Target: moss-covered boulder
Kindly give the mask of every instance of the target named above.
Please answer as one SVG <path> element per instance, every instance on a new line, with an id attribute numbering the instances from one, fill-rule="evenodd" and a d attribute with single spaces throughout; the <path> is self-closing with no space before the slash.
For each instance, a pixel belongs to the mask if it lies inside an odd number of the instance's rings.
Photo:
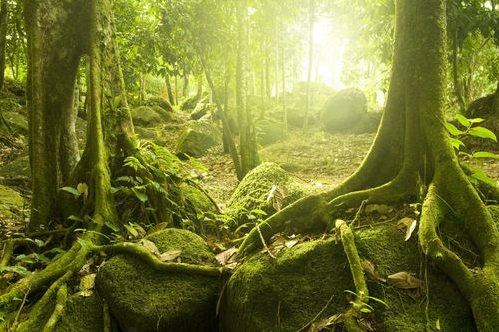
<path id="1" fill-rule="evenodd" d="M 349 306 L 346 290 L 355 291 L 350 270 L 341 243 L 336 244 L 334 239 L 327 239 L 302 243 L 276 254 L 276 260 L 265 253 L 258 253 L 240 266 L 228 282 L 220 308 L 220 332 L 279 332 L 298 331 L 320 313 L 320 320 L 345 311 Z M 428 267 L 428 286 L 411 290 L 400 289 L 381 282 L 368 281 L 370 295 L 387 302 L 389 309 L 374 301 L 369 302 L 374 308 L 374 324 L 382 331 L 398 332 L 415 331 L 435 330 L 438 322 L 441 331 L 475 331 L 471 311 L 466 302 L 453 283 L 440 273 Z M 384 225 L 358 231 L 356 240 L 360 255 L 374 264 L 377 271 L 382 277 L 404 271 L 415 273 L 416 276 L 424 280 L 424 260 L 419 251 L 416 238 L 404 242 L 405 233 L 394 224 Z M 343 331 L 339 325 L 335 331 Z M 326 308 L 326 304 L 331 297 L 331 302 Z"/>
<path id="2" fill-rule="evenodd" d="M 363 115 L 357 123 L 353 126 L 349 132 L 357 134 L 370 133 L 374 133 L 377 131 L 381 121 L 382 113 L 380 112 L 368 112 Z"/>
<path id="3" fill-rule="evenodd" d="M 78 294 L 73 295 L 69 297 L 66 303 L 65 309 L 63 314 L 55 327 L 54 332 L 87 332 L 104 331 L 103 301 L 95 292 L 89 296 Z"/>
<path id="4" fill-rule="evenodd" d="M 14 111 L 8 111 L 2 113 L 3 117 L 8 124 L 10 128 L 14 133 L 19 134 L 26 135 L 28 132 L 28 122 L 26 116 L 18 112 Z"/>
<path id="5" fill-rule="evenodd" d="M 220 285 L 218 278 L 189 274 L 158 272 L 136 257 L 121 254 L 112 258 L 99 270 L 96 279 L 96 285 L 99 292 L 109 305 L 110 310 L 124 331 L 173 331 L 177 332 L 198 331 L 216 331 L 216 306 Z M 195 234 L 185 230 L 175 229 L 168 229 L 152 234 L 146 238 L 155 243 L 160 253 L 176 250 L 181 250 L 180 258 L 182 262 L 197 263 L 213 261 L 214 256 L 209 250 L 203 239 Z"/>
<path id="6" fill-rule="evenodd" d="M 367 99 L 365 95 L 361 90 L 354 88 L 349 88 L 340 91 L 337 93 L 326 102 L 321 112 L 322 124 L 325 129 L 332 132 L 346 130 L 352 128 L 362 117 L 367 111 Z"/>
<path id="7" fill-rule="evenodd" d="M 19 215 L 23 209 L 24 203 L 24 198 L 16 191 L 6 186 L 0 185 L 0 220 L 5 217 L 10 217 L 14 215 Z"/>
<path id="8" fill-rule="evenodd" d="M 148 97 L 144 103 L 145 106 L 149 106 L 153 107 L 154 106 L 158 106 L 165 111 L 169 112 L 173 112 L 173 108 L 169 101 L 159 96 L 156 96 L 152 97 Z"/>
<path id="9" fill-rule="evenodd" d="M 0 168 L 0 182 L 5 184 L 12 185 L 26 184 L 30 182 L 31 175 L 29 159 L 29 156 L 22 156 L 8 163 Z"/>
<path id="10" fill-rule="evenodd" d="M 282 124 L 275 121 L 267 120 L 258 120 L 255 125 L 257 140 L 261 145 L 266 146 L 285 139 L 289 136 L 289 133 L 286 129 Z"/>
<path id="11" fill-rule="evenodd" d="M 245 217 L 248 213 L 243 210 L 250 211 L 256 209 L 263 210 L 269 215 L 299 199 L 305 195 L 305 193 L 298 184 L 291 180 L 287 172 L 275 163 L 265 162 L 260 165 L 247 174 L 237 187 L 227 203 L 227 207 L 228 213 L 232 215 L 238 225 L 246 221 Z"/>
<path id="12" fill-rule="evenodd" d="M 131 112 L 132 117 L 134 124 L 141 126 L 152 126 L 157 125 L 162 122 L 169 122 L 175 120 L 175 115 L 173 112 L 169 112 L 165 110 L 159 106 L 155 105 L 156 106 L 141 106 L 134 109 Z"/>
<path id="13" fill-rule="evenodd" d="M 205 155 L 208 149 L 222 142 L 222 133 L 220 129 L 216 124 L 209 122 L 200 122 L 196 121 L 189 124 L 189 126 L 185 127 L 179 136 L 176 151 L 181 156 L 188 155 L 196 158 Z"/>

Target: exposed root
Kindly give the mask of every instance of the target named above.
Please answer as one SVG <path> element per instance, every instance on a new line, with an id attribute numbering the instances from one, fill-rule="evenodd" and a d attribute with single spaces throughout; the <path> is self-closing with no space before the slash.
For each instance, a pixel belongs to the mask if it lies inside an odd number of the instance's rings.
<path id="1" fill-rule="evenodd" d="M 184 263 L 178 263 L 162 262 L 147 249 L 143 246 L 138 244 L 127 242 L 122 243 L 98 246 L 89 244 L 89 250 L 95 251 L 115 253 L 126 253 L 131 254 L 143 260 L 156 270 L 159 271 L 170 272 L 185 273 L 217 277 L 230 274 L 230 270 L 222 267 L 203 266 Z"/>
<path id="2" fill-rule="evenodd" d="M 345 253 L 350 267 L 355 287 L 355 292 L 357 297 L 353 302 L 353 307 L 345 313 L 345 326 L 348 332 L 355 332 L 366 331 L 358 324 L 357 319 L 361 317 L 361 313 L 359 310 L 367 304 L 369 300 L 369 293 L 359 255 L 355 243 L 353 231 L 351 229 L 344 220 L 336 220 L 335 225 L 339 232 Z"/>
<path id="3" fill-rule="evenodd" d="M 54 310 L 52 314 L 46 324 L 43 330 L 43 332 L 49 332 L 53 330 L 58 322 L 60 318 L 63 314 L 65 309 L 67 298 L 67 288 L 66 284 L 63 284 L 59 289 L 56 296 L 56 301 Z"/>
<path id="4" fill-rule="evenodd" d="M 325 228 L 327 223 L 326 198 L 325 194 L 320 195 L 311 195 L 303 198 L 297 201 L 270 217 L 257 229 L 252 229 L 239 248 L 237 256 L 241 258 L 246 256 L 262 247 L 262 239 L 267 242 L 272 235 L 280 232 L 297 230 L 302 231 L 315 231 Z"/>
<path id="5" fill-rule="evenodd" d="M 428 193 L 423 205 L 419 231 L 419 241 L 424 252 L 431 261 L 449 277 L 453 280 L 469 303 L 472 309 L 478 331 L 492 331 L 494 327 L 499 326 L 499 262 L 497 250 L 497 230 L 495 226 L 476 195 L 472 195 L 468 197 L 467 193 L 473 193 L 472 188 L 467 188 L 467 181 L 463 182 L 464 186 L 461 190 L 462 196 L 458 197 L 453 196 L 443 181 L 447 178 L 439 172 L 430 186 Z M 468 267 L 459 256 L 445 246 L 438 234 L 438 227 L 440 223 L 445 221 L 450 212 L 454 218 L 457 216 L 465 221 L 466 229 L 481 252 L 481 257 L 484 265 L 480 267 Z"/>

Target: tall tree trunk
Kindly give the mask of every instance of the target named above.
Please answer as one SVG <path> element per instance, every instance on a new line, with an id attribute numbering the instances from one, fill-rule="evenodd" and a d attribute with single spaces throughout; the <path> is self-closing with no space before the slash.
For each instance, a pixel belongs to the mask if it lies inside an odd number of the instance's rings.
<path id="1" fill-rule="evenodd" d="M 59 188 L 68 175 L 67 165 L 72 165 L 75 158 L 73 147 L 75 143 L 61 144 L 64 140 L 75 142 L 76 138 L 72 130 L 67 131 L 73 124 L 69 123 L 73 118 L 73 96 L 76 74 L 79 64 L 79 58 L 82 51 L 79 44 L 67 42 L 71 40 L 82 40 L 81 32 L 86 32 L 88 28 L 82 18 L 82 13 L 89 12 L 82 5 L 85 1 L 78 1 L 64 10 L 50 12 L 50 6 L 62 7 L 61 0 L 49 0 L 43 4 L 37 1 L 26 1 L 26 23 L 28 34 L 28 83 L 27 90 L 29 117 L 29 130 L 30 162 L 32 166 L 32 188 L 33 192 L 31 221 L 28 228 L 33 231 L 47 226 L 50 221 L 58 219 L 57 197 Z M 61 24 L 52 24 L 55 19 Z M 58 52 L 54 50 L 65 50 L 65 52 Z M 64 133 L 70 136 L 63 137 Z"/>
<path id="2" fill-rule="evenodd" d="M 2 89 L 4 84 L 5 66 L 6 61 L 5 54 L 7 38 L 8 16 L 8 0 L 1 0 L 0 9 L 0 90 Z"/>
<path id="3" fill-rule="evenodd" d="M 280 42 L 281 46 L 281 72 L 282 90 L 283 92 L 282 97 L 283 119 L 284 123 L 284 127 L 287 129 L 288 125 L 287 120 L 288 116 L 287 115 L 286 94 L 286 82 L 285 61 L 285 56 L 286 58 L 284 43 L 282 33 L 280 34 L 281 40 Z"/>
<path id="4" fill-rule="evenodd" d="M 499 116 L 499 81 L 497 84 L 496 90 L 494 96 L 494 103 L 493 101 L 494 109 L 494 113 L 498 118 Z"/>
<path id="5" fill-rule="evenodd" d="M 175 102 L 172 90 L 172 88 L 170 80 L 170 75 L 167 73 L 165 73 L 165 82 L 168 98 L 168 100 L 171 105 L 175 105 Z"/>
<path id="6" fill-rule="evenodd" d="M 313 63 L 314 51 L 314 40 L 313 36 L 315 15 L 315 0 L 309 0 L 309 39 L 308 62 L 307 76 L 306 97 L 306 102 L 304 119 L 303 126 L 303 130 L 305 133 L 308 129 L 308 119 L 310 111 L 311 97 L 311 86 Z"/>
<path id="7" fill-rule="evenodd" d="M 237 61 L 236 66 L 236 101 L 238 113 L 240 144 L 241 168 L 243 174 L 247 174 L 253 168 L 258 165 L 258 159 L 256 149 L 256 143 L 254 139 L 251 110 L 247 103 L 248 71 L 247 65 L 248 65 L 247 53 L 249 49 L 248 44 L 247 0 L 242 0 L 237 2 L 236 9 L 238 32 Z"/>
<path id="8" fill-rule="evenodd" d="M 457 28 L 453 35 L 452 50 L 452 63 L 453 75 L 454 93 L 456 97 L 460 112 L 463 113 L 466 107 L 462 93 L 461 85 L 458 74 L 458 55 L 459 51 L 458 42 L 458 33 Z"/>
<path id="9" fill-rule="evenodd" d="M 184 99 L 188 97 L 189 93 L 189 76 L 190 74 L 185 65 L 184 66 L 182 76 L 183 81 L 182 90 L 182 96 Z"/>

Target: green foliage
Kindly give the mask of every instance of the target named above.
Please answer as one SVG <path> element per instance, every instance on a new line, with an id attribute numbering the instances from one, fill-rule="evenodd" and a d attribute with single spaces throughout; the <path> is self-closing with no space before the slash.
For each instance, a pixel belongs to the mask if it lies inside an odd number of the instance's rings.
<path id="1" fill-rule="evenodd" d="M 448 122 L 444 123 L 451 136 L 450 139 L 451 143 L 460 157 L 472 159 L 483 158 L 488 158 L 499 159 L 499 155 L 491 152 L 484 151 L 480 151 L 469 153 L 461 149 L 467 147 L 463 141 L 466 137 L 472 137 L 492 140 L 497 142 L 497 138 L 495 134 L 487 128 L 477 125 L 485 120 L 480 118 L 468 119 L 458 113 L 455 118 L 461 127 L 461 130 L 453 124 Z M 479 181 L 487 183 L 493 186 L 496 186 L 495 181 L 488 177 L 484 171 L 477 168 L 473 168 L 472 173 L 468 175 L 468 178 L 472 184 L 477 185 Z"/>
<path id="2" fill-rule="evenodd" d="M 196 211 L 194 203 L 184 196 L 181 187 L 195 182 L 194 176 L 195 170 L 202 173 L 207 170 L 197 162 L 186 163 L 180 160 L 173 154 L 166 149 L 151 142 L 139 142 L 134 156 L 125 158 L 123 165 L 123 169 L 113 181 L 113 190 L 121 220 L 129 238 L 137 238 L 146 235 L 142 224 L 147 226 L 164 222 L 171 226 L 190 228 L 196 228 L 190 223 L 199 221 L 202 211 Z"/>

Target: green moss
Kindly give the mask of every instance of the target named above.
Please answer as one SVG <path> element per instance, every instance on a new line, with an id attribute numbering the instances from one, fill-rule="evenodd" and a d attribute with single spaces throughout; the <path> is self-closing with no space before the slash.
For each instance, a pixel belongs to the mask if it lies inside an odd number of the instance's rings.
<path id="1" fill-rule="evenodd" d="M 328 317 L 346 308 L 347 302 L 343 293 L 344 289 L 353 289 L 353 285 L 342 249 L 341 245 L 335 245 L 333 241 L 317 241 L 300 244 L 290 250 L 279 253 L 275 261 L 266 254 L 257 254 L 239 268 L 229 281 L 221 310 L 221 331 L 270 331 L 274 332 L 283 331 L 296 331 L 309 321 L 322 309 L 334 293 L 334 298 L 322 318 Z M 341 261 L 333 261 L 330 257 L 340 257 Z"/>
<path id="2" fill-rule="evenodd" d="M 156 244 L 158 249 L 161 253 L 172 250 L 182 250 L 181 256 L 180 256 L 183 262 L 196 263 L 208 262 L 213 261 L 214 255 L 208 248 L 205 241 L 200 236 L 187 230 L 170 228 L 152 234 L 147 237 L 148 239 Z"/>
<path id="3" fill-rule="evenodd" d="M 204 192 L 193 186 L 189 185 L 185 185 L 180 187 L 180 189 L 185 199 L 189 201 L 194 209 L 198 212 L 210 212 L 217 213 L 217 210 L 213 203 Z"/>
<path id="4" fill-rule="evenodd" d="M 341 243 L 335 244 L 334 239 L 323 241 L 305 242 L 278 254 L 276 261 L 263 252 L 255 255 L 242 265 L 234 274 L 228 284 L 221 311 L 221 330 L 225 332 L 240 331 L 296 331 L 312 319 L 323 307 L 331 295 L 335 296 L 330 305 L 321 318 L 326 318 L 349 307 L 344 290 L 354 290 L 351 274 Z M 422 272 L 422 259 L 415 234 L 408 242 L 404 241 L 405 233 L 392 224 L 385 225 L 356 231 L 356 242 L 360 257 L 376 264 L 376 270 L 384 279 L 388 275 L 403 271 L 415 273 L 416 277 L 424 279 Z M 375 324 L 385 331 L 425 331 L 427 324 L 425 310 L 426 301 L 424 289 L 409 291 L 395 288 L 383 283 L 368 280 L 369 294 L 388 303 L 389 309 L 373 300 Z M 470 308 L 453 283 L 442 274 L 428 266 L 429 293 L 428 326 L 430 331 L 436 330 L 436 321 L 440 321 L 441 331 L 475 331 L 474 324 Z M 278 310 L 281 318 L 278 325 Z"/>
<path id="5" fill-rule="evenodd" d="M 156 111 L 153 107 L 145 106 L 141 106 L 132 110 L 131 113 L 133 119 L 133 123 L 139 125 L 147 126 L 150 125 L 155 125 L 159 124 L 162 120 L 161 116 Z"/>
<path id="6" fill-rule="evenodd" d="M 215 311 L 220 284 L 217 278 L 196 275 L 176 274 L 170 274 L 158 272 L 142 261 L 129 255 L 119 255 L 109 260 L 100 270 L 96 279 L 96 284 L 99 291 L 109 305 L 111 312 L 124 330 L 151 331 L 215 331 Z M 183 261 L 203 261 L 214 256 L 208 250 L 201 238 L 184 230 L 168 229 L 154 234 L 147 238 L 155 242 L 160 252 L 181 249 Z"/>
<path id="7" fill-rule="evenodd" d="M 270 215 L 277 211 L 273 205 L 274 199 L 267 201 L 268 196 L 274 185 L 284 185 L 285 191 L 285 197 L 282 203 L 282 207 L 286 206 L 304 196 L 303 190 L 290 179 L 286 171 L 274 163 L 265 162 L 260 165 L 247 174 L 238 186 L 229 200 L 227 206 L 229 213 L 233 214 L 239 224 L 245 221 L 245 213 L 241 211 L 241 207 L 249 211 L 256 209 L 263 210 Z"/>
<path id="8" fill-rule="evenodd" d="M 185 127 L 179 136 L 177 144 L 177 153 L 182 154 L 186 154 L 193 157 L 200 157 L 206 154 L 208 149 L 222 142 L 222 134 L 220 128 L 213 123 L 203 122 L 191 122 L 188 127 Z"/>
<path id="9" fill-rule="evenodd" d="M 488 208 L 487 209 L 491 215 L 496 224 L 496 225 L 499 229 L 499 205 L 490 205 L 486 207 Z"/>
<path id="10" fill-rule="evenodd" d="M 55 327 L 54 332 L 88 332 L 103 331 L 104 328 L 103 323 L 103 302 L 95 292 L 91 296 L 83 296 L 76 294 L 70 297 L 67 302 L 63 315 Z"/>
<path id="11" fill-rule="evenodd" d="M 0 185 L 0 218 L 13 215 L 18 214 L 22 211 L 24 203 L 23 197 L 16 191 L 6 186 Z"/>

